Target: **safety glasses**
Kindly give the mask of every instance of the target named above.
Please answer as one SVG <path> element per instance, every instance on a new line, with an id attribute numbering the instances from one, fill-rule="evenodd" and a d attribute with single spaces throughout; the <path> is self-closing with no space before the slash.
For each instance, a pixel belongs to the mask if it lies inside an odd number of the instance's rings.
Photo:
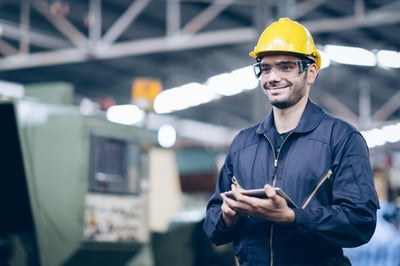
<path id="1" fill-rule="evenodd" d="M 313 62 L 309 60 L 276 60 L 272 62 L 260 62 L 253 65 L 254 73 L 257 78 L 261 78 L 262 75 L 266 76 L 270 75 L 272 71 L 281 78 L 292 78 L 297 76 L 305 71 Z"/>

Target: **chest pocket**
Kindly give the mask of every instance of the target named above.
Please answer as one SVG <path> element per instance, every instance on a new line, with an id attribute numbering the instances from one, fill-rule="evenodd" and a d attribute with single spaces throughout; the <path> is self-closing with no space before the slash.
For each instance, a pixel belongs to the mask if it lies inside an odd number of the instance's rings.
<path id="1" fill-rule="evenodd" d="M 265 145 L 268 145 L 265 141 L 260 143 L 249 146 L 237 152 L 233 164 L 233 173 L 238 180 L 242 187 L 246 189 L 260 188 L 267 184 L 272 184 L 273 171 L 274 165 L 274 157 L 271 151 L 271 148 Z"/>

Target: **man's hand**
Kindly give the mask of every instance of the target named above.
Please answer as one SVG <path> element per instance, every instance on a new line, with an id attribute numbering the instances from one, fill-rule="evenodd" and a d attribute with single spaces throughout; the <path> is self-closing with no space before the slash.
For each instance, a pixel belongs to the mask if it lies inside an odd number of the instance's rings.
<path id="1" fill-rule="evenodd" d="M 222 215 L 225 224 L 229 227 L 231 227 L 237 224 L 243 214 L 240 213 L 234 209 L 235 202 L 236 200 L 231 198 L 227 196 L 223 193 L 221 193 L 221 196 L 223 200 L 223 203 L 221 207 Z M 237 182 L 235 178 L 233 178 L 234 182 L 235 183 L 231 185 L 232 192 L 234 189 L 237 193 L 241 193 L 237 191 L 242 188 L 240 186 Z"/>
<path id="2" fill-rule="evenodd" d="M 227 226 L 232 226 L 238 222 L 240 216 L 245 215 L 280 223 L 291 223 L 295 221 L 295 213 L 287 204 L 285 199 L 278 195 L 273 187 L 267 184 L 263 188 L 268 198 L 264 199 L 243 195 L 235 184 L 231 186 L 231 187 L 235 200 L 229 198 L 224 195 L 222 195 L 224 201 L 222 207 L 221 207 L 223 219 Z"/>
<path id="3" fill-rule="evenodd" d="M 237 224 L 242 214 L 241 214 L 232 208 L 233 203 L 234 205 L 235 200 L 228 197 L 223 193 L 221 195 L 223 199 L 223 203 L 221 207 L 222 215 L 225 225 L 228 225 L 226 226 L 231 227 Z"/>

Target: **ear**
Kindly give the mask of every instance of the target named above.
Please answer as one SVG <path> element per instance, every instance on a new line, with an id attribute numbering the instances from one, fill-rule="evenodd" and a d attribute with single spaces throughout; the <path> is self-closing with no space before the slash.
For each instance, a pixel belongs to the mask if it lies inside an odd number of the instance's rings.
<path id="1" fill-rule="evenodd" d="M 318 75 L 319 71 L 315 63 L 314 63 L 310 65 L 307 70 L 308 72 L 308 78 L 307 82 L 310 84 L 313 84 L 315 81 Z"/>

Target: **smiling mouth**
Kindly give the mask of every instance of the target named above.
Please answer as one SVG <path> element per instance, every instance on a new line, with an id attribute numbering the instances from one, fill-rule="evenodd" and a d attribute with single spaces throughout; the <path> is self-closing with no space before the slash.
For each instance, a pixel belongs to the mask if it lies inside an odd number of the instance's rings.
<path id="1" fill-rule="evenodd" d="M 289 85 L 285 85 L 283 86 L 275 86 L 271 87 L 271 86 L 266 87 L 266 90 L 268 90 L 272 91 L 284 89 L 289 87 Z"/>

